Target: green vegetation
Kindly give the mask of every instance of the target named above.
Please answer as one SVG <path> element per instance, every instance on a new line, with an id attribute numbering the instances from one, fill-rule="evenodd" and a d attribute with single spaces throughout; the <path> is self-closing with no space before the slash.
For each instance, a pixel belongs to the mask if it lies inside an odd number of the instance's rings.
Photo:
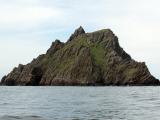
<path id="1" fill-rule="evenodd" d="M 97 65 L 104 65 L 105 63 L 105 52 L 104 48 L 99 45 L 95 45 L 90 47 L 91 53 L 93 56 Z"/>
<path id="2" fill-rule="evenodd" d="M 79 37 L 78 37 L 76 41 L 73 41 L 74 47 L 78 49 L 83 46 L 84 47 L 88 47 L 90 50 L 91 54 L 95 60 L 95 62 L 97 65 L 101 65 L 101 66 L 105 64 L 105 51 L 103 46 L 102 46 L 98 43 L 93 43 L 85 37 L 83 36 Z"/>
<path id="3" fill-rule="evenodd" d="M 118 71 L 124 71 L 127 66 L 126 64 L 118 64 L 116 67 Z"/>
<path id="4" fill-rule="evenodd" d="M 64 71 L 68 71 L 70 67 L 70 65 L 71 67 L 74 62 L 74 57 L 69 57 L 71 58 L 68 58 L 62 61 L 58 66 L 57 70 L 58 70 L 62 72 Z"/>
<path id="5" fill-rule="evenodd" d="M 95 60 L 95 61 L 97 65 L 102 65 L 100 66 L 104 65 L 105 61 L 105 51 L 103 47 L 99 44 L 97 43 L 93 43 L 90 41 L 85 37 L 80 37 L 76 39 L 78 40 L 73 42 L 75 42 L 75 47 L 80 48 L 82 46 L 90 48 L 91 55 L 92 55 Z"/>
<path id="6" fill-rule="evenodd" d="M 124 73 L 128 79 L 132 78 L 134 75 L 135 77 L 135 75 L 138 71 L 138 69 L 136 68 L 132 68 L 125 70 L 125 72 Z"/>
<path id="7" fill-rule="evenodd" d="M 78 48 L 82 46 L 88 47 L 92 44 L 88 42 L 87 38 L 82 36 L 83 37 L 78 37 L 76 41 L 74 41 L 75 48 L 76 47 Z"/>

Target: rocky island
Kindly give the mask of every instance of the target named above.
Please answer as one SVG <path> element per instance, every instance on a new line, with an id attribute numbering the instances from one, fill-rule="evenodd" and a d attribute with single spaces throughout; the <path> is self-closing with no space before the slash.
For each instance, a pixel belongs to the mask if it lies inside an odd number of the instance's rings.
<path id="1" fill-rule="evenodd" d="M 63 85 L 70 86 L 85 86 L 118 85 L 116 86 L 123 85 L 159 85 L 159 80 L 152 76 L 144 62 L 138 62 L 132 59 L 129 54 L 128 54 L 120 47 L 117 36 L 109 29 L 105 29 L 97 31 L 90 33 L 86 33 L 82 27 L 79 27 L 70 37 L 66 43 L 60 42 L 60 40 L 55 40 L 50 47 L 46 53 L 39 56 L 30 63 L 26 65 L 20 65 L 16 67 L 7 75 L 3 77 L 1 81 L 1 85 L 8 85 L 12 86 L 16 85 L 29 86 L 37 86 L 41 85 L 52 86 L 60 85 L 65 86 Z"/>

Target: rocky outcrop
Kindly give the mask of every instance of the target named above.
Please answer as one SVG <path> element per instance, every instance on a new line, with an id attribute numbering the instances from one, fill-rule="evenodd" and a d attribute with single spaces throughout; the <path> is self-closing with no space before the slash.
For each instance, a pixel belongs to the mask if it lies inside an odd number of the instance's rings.
<path id="1" fill-rule="evenodd" d="M 68 41 L 70 41 L 77 37 L 78 36 L 85 33 L 84 29 L 83 29 L 81 25 L 79 28 L 75 30 L 75 31 L 70 37 Z"/>
<path id="2" fill-rule="evenodd" d="M 26 65 L 19 65 L 18 67 L 14 68 L 12 72 L 2 78 L 1 85 L 31 85 L 35 86 L 42 85 L 95 85 L 93 86 L 100 85 L 159 85 L 159 80 L 152 76 L 144 62 L 137 62 L 130 57 L 119 45 L 118 39 L 110 29 L 105 29 L 101 30 L 91 33 L 86 33 L 82 27 L 79 27 L 71 36 L 67 42 L 63 43 L 58 40 L 52 43 L 51 47 L 49 49 L 45 54 L 41 55 L 35 59 L 30 63 Z"/>

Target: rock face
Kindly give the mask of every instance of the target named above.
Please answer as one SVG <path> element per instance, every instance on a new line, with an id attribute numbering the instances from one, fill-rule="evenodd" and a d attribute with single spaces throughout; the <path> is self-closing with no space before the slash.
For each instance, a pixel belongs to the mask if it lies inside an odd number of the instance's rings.
<path id="1" fill-rule="evenodd" d="M 85 33 L 84 29 L 81 27 L 74 32 L 66 43 L 63 43 L 58 40 L 52 43 L 51 47 L 49 49 L 46 54 L 41 55 L 35 59 L 30 63 L 26 65 L 19 65 L 18 67 L 14 68 L 12 72 L 2 78 L 1 85 L 29 85 L 33 86 L 44 85 L 94 85 L 92 86 L 99 85 L 159 85 L 159 80 L 152 76 L 144 62 L 137 62 L 130 57 L 119 45 L 118 39 L 110 29 L 105 29 L 101 30 L 91 33 Z"/>

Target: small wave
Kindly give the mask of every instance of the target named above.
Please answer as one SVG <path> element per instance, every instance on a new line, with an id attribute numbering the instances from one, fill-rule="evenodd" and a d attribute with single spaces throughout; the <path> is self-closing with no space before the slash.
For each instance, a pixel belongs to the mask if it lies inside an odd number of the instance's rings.
<path id="1" fill-rule="evenodd" d="M 0 103 L 0 105 L 7 105 L 11 103 L 3 102 L 5 103 Z"/>
<path id="2" fill-rule="evenodd" d="M 45 119 L 40 116 L 33 115 L 27 116 L 15 116 L 9 115 L 3 115 L 5 116 L 1 116 L 0 119 L 1 120 L 47 120 Z"/>

